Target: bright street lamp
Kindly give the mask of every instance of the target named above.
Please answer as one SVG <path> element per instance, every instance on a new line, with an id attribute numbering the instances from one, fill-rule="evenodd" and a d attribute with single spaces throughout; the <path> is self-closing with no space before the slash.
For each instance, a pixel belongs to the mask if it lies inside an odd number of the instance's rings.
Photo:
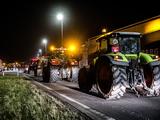
<path id="1" fill-rule="evenodd" d="M 41 57 L 42 54 L 42 49 L 39 49 L 38 52 Z"/>
<path id="2" fill-rule="evenodd" d="M 63 48 L 63 19 L 64 17 L 62 13 L 58 13 L 60 14 L 57 14 L 57 18 L 60 22 L 61 20 L 61 42 Z"/>
<path id="3" fill-rule="evenodd" d="M 58 14 L 57 15 L 57 19 L 59 20 L 63 20 L 63 15 L 64 14 L 60 13 Z"/>
<path id="4" fill-rule="evenodd" d="M 44 52 L 46 55 L 47 51 L 47 39 L 45 37 L 42 41 L 42 42 L 44 45 L 44 50 L 45 48 Z"/>

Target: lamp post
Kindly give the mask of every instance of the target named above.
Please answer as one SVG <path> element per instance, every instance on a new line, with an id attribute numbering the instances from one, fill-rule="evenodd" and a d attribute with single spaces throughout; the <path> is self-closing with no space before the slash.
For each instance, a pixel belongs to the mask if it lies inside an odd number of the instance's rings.
<path id="1" fill-rule="evenodd" d="M 44 45 L 44 54 L 48 53 L 47 52 L 47 39 L 45 37 L 42 41 L 42 42 Z"/>
<path id="2" fill-rule="evenodd" d="M 60 14 L 57 14 L 57 18 L 61 23 L 61 43 L 63 49 L 63 18 L 64 18 L 62 13 L 58 13 Z"/>

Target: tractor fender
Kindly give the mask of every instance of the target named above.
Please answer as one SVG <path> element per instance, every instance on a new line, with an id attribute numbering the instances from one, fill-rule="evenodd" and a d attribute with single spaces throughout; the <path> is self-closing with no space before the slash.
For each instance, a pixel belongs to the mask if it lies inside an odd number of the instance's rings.
<path id="1" fill-rule="evenodd" d="M 160 65 L 160 61 L 158 60 L 153 59 L 149 54 L 144 53 L 140 53 L 140 60 L 142 65 L 146 65 L 147 64 L 152 67 L 152 66 L 156 66 Z"/>
<path id="2" fill-rule="evenodd" d="M 104 54 L 102 55 L 97 59 L 104 59 L 110 62 L 111 64 L 121 66 L 129 66 L 129 63 L 127 62 L 120 61 L 116 61 L 112 58 L 114 57 L 109 56 L 111 55 Z"/>
<path id="3" fill-rule="evenodd" d="M 150 67 L 157 66 L 159 66 L 160 65 L 160 61 L 154 61 L 149 63 L 148 63 Z"/>

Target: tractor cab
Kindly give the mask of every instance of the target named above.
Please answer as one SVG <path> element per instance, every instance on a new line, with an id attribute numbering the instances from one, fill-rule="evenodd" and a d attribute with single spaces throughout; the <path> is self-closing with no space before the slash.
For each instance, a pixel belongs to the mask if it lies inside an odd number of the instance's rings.
<path id="1" fill-rule="evenodd" d="M 136 32 L 113 32 L 115 33 L 111 33 L 104 37 L 101 37 L 103 38 L 97 40 L 98 44 L 99 42 L 98 47 L 101 52 L 102 51 L 111 52 L 115 53 L 120 52 L 123 54 L 136 54 L 140 52 L 140 44 L 141 34 Z"/>

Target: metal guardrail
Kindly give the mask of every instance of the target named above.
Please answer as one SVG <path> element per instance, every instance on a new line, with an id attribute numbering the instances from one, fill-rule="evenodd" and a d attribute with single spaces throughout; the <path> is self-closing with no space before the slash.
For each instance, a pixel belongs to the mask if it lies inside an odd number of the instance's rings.
<path id="1" fill-rule="evenodd" d="M 19 74 L 23 72 L 22 71 L 16 70 L 4 70 L 6 71 L 2 71 L 2 75 L 5 76 L 5 74 L 12 74 L 17 76 L 21 75 Z"/>

